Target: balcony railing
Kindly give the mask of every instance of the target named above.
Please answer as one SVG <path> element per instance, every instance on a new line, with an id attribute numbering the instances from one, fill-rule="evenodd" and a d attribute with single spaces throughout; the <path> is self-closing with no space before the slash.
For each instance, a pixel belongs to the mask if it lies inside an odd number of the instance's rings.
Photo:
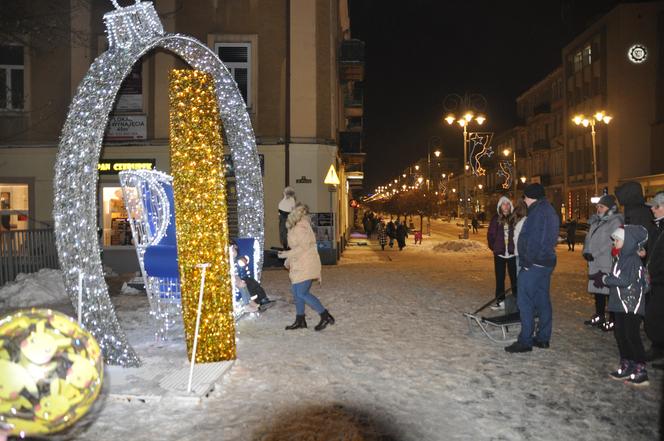
<path id="1" fill-rule="evenodd" d="M 339 57 L 340 81 L 362 81 L 364 78 L 364 42 L 357 40 L 346 40 L 341 43 L 339 53 Z"/>
<path id="2" fill-rule="evenodd" d="M 550 149 L 551 145 L 550 140 L 545 139 L 541 139 L 533 142 L 533 149 L 536 150 Z"/>
<path id="3" fill-rule="evenodd" d="M 339 144 L 340 150 L 342 154 L 362 154 L 362 132 L 348 131 L 339 132 Z"/>

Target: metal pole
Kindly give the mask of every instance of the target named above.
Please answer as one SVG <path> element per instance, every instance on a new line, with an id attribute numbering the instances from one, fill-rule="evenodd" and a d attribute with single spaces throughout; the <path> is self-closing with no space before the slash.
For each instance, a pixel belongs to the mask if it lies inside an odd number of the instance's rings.
<path id="1" fill-rule="evenodd" d="M 516 201 L 517 195 L 517 177 L 516 156 L 516 148 L 514 148 L 513 151 L 513 174 L 514 192 L 513 197 Z"/>
<path id="2" fill-rule="evenodd" d="M 464 201 L 463 205 L 464 209 L 464 223 L 463 238 L 468 239 L 469 232 L 468 229 L 468 220 L 467 216 L 468 212 L 468 205 L 467 182 L 467 168 L 466 170 L 467 162 L 467 122 L 463 126 L 464 132 L 463 130 L 464 142 L 463 146 L 464 152 L 464 162 L 463 166 L 464 178 L 464 193 L 463 195 Z"/>
<path id="3" fill-rule="evenodd" d="M 596 135 L 595 128 L 595 124 L 594 120 L 590 120 L 591 128 L 592 148 L 593 152 L 594 186 L 594 196 L 599 196 L 598 189 L 597 163 L 596 158 L 596 141 L 595 137 Z"/>

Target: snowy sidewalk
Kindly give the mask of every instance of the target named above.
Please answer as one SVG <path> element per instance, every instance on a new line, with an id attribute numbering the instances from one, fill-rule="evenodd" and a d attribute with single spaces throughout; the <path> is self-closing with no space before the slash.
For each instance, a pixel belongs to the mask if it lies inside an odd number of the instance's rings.
<path id="1" fill-rule="evenodd" d="M 657 422 L 662 384 L 662 371 L 650 370 L 651 386 L 638 390 L 608 378 L 607 373 L 618 362 L 614 336 L 586 328 L 582 323 L 593 311 L 591 297 L 585 292 L 586 276 L 581 254 L 558 247 L 559 263 L 553 278 L 554 333 L 550 349 L 511 355 L 478 333 L 470 334 L 463 313 L 482 305 L 493 293 L 493 259 L 488 250 L 469 252 L 435 252 L 440 242 L 452 240 L 459 231 L 455 226 L 434 224 L 431 238 L 424 236 L 423 246 L 412 246 L 412 236 L 402 253 L 396 249 L 381 251 L 373 239 L 368 247 L 348 247 L 339 265 L 323 269 L 323 286 L 314 285 L 313 290 L 338 321 L 320 333 L 312 330 L 319 317 L 307 308 L 308 329 L 285 331 L 295 316 L 287 273 L 281 269 L 264 272 L 264 286 L 277 303 L 260 317 L 239 322 L 238 359 L 209 398 L 197 406 L 166 399 L 156 403 L 118 403 L 102 397 L 100 413 L 78 440 L 330 440 L 657 440 Z M 121 296 L 113 297 L 131 340 L 147 323 L 147 302 L 137 298 L 127 301 Z M 483 243 L 482 229 L 476 239 Z"/>

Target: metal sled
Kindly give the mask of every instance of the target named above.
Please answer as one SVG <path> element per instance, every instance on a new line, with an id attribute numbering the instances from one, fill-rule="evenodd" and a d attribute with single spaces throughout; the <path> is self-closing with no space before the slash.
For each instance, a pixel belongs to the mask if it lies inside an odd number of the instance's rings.
<path id="1" fill-rule="evenodd" d="M 520 331 L 520 320 L 518 311 L 511 310 L 508 306 L 510 297 L 514 299 L 511 295 L 511 290 L 506 291 L 505 311 L 503 314 L 489 317 L 480 315 L 480 313 L 496 302 L 494 298 L 472 313 L 462 313 L 468 319 L 469 331 L 472 334 L 475 328 L 473 322 L 477 324 L 482 332 L 493 342 L 502 344 L 511 343 L 516 341 L 518 333 L 512 333 L 510 336 L 510 329 Z M 512 304 L 515 304 L 513 299 Z"/>

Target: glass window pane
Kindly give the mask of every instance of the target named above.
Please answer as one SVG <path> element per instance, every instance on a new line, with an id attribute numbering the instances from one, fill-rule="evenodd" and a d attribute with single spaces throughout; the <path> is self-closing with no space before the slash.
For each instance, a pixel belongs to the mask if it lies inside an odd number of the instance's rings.
<path id="1" fill-rule="evenodd" d="M 0 69 L 0 109 L 4 109 L 7 108 L 7 98 L 9 90 L 7 88 L 6 84 L 6 80 L 7 70 L 3 69 Z"/>
<path id="2" fill-rule="evenodd" d="M 23 69 L 11 69 L 11 91 L 12 109 L 22 109 L 24 106 L 24 90 Z"/>
<path id="3" fill-rule="evenodd" d="M 0 64 L 7 65 L 24 65 L 23 54 L 23 46 L 0 46 Z"/>
<path id="4" fill-rule="evenodd" d="M 248 70 L 245 68 L 235 68 L 234 71 L 234 77 L 245 102 L 246 104 L 247 102 L 248 78 Z"/>
<path id="5" fill-rule="evenodd" d="M 218 54 L 221 60 L 225 63 L 246 63 L 248 60 L 248 47 L 244 46 L 219 46 L 218 50 Z"/>

